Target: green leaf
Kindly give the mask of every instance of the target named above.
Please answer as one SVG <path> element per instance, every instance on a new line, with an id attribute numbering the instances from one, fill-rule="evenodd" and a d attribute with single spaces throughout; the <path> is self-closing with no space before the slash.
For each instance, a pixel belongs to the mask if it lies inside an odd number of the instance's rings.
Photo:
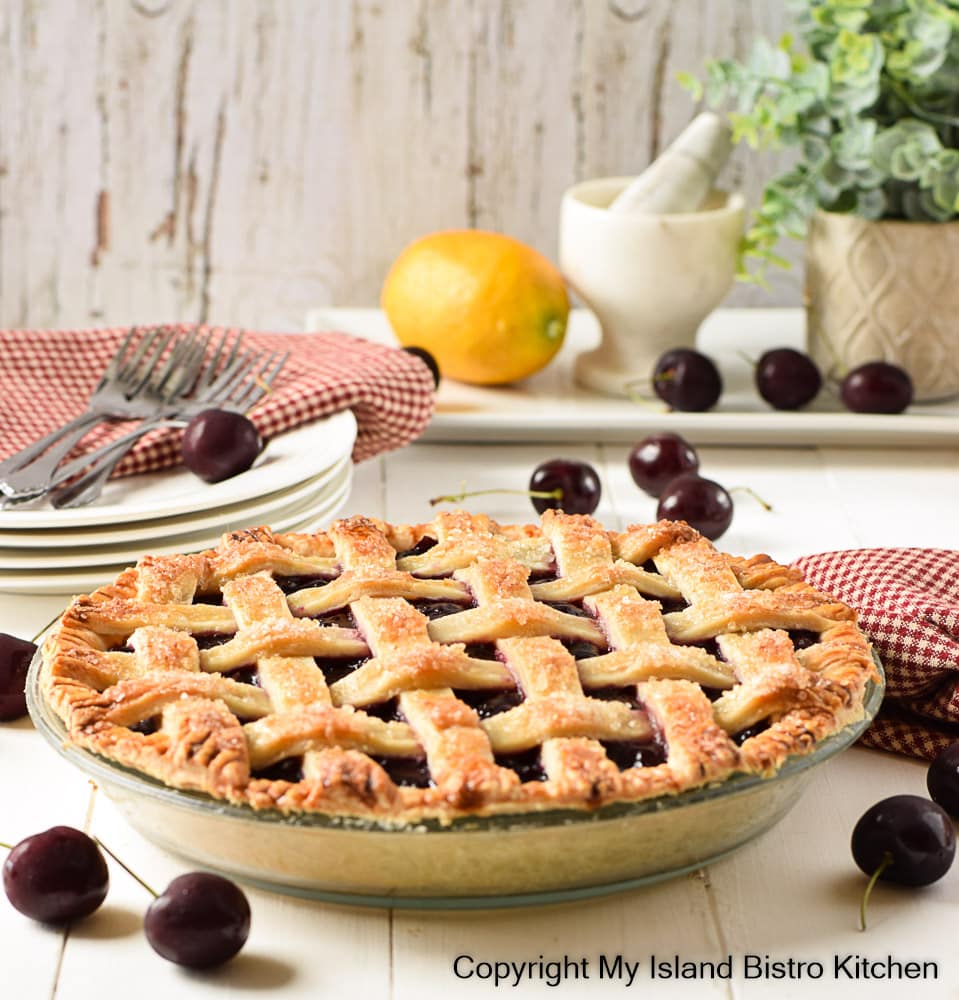
<path id="1" fill-rule="evenodd" d="M 907 180 L 918 179 L 925 160 L 939 152 L 942 147 L 936 131 L 928 124 L 913 118 L 907 118 L 877 133 L 873 146 L 873 161 L 876 167 L 891 178 Z"/>
<path id="2" fill-rule="evenodd" d="M 704 87 L 700 80 L 689 72 L 681 71 L 676 74 L 676 78 L 679 85 L 689 92 L 692 99 L 697 102 L 703 99 Z"/>
<path id="3" fill-rule="evenodd" d="M 848 120 L 842 128 L 831 137 L 829 145 L 837 162 L 845 168 L 855 171 L 867 168 L 872 162 L 872 154 L 877 128 L 876 120 L 864 118 L 853 118 Z"/>

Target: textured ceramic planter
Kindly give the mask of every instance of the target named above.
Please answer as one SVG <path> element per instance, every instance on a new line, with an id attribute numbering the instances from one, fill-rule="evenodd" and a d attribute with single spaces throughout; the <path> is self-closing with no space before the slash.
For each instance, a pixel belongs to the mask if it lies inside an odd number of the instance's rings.
<path id="1" fill-rule="evenodd" d="M 852 215 L 818 212 L 811 221 L 807 242 L 806 279 L 809 350 L 825 371 L 838 366 L 848 369 L 869 361 L 884 360 L 903 366 L 913 378 L 917 400 L 932 400 L 959 394 L 959 223 L 871 222 Z"/>

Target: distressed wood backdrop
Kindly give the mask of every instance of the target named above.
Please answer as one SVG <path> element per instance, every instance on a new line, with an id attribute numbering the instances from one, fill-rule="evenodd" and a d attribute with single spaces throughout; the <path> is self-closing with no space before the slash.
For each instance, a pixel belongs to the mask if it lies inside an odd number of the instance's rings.
<path id="1" fill-rule="evenodd" d="M 584 177 L 638 171 L 686 124 L 696 109 L 675 81 L 676 71 L 700 68 L 706 55 L 741 54 L 758 32 L 777 37 L 787 26 L 781 0 L 126 0 L 0 0 L 0 324 L 49 326 L 196 318 L 270 328 L 299 328 L 310 306 L 373 304 L 390 261 L 410 239 L 436 228 L 467 226 L 503 230 L 555 255 L 558 202 L 564 187 Z M 725 174 L 725 184 L 742 187 L 753 202 L 777 161 L 739 152 Z M 776 278 L 772 294 L 740 286 L 732 298 L 741 304 L 797 303 L 802 274 L 795 270 Z"/>

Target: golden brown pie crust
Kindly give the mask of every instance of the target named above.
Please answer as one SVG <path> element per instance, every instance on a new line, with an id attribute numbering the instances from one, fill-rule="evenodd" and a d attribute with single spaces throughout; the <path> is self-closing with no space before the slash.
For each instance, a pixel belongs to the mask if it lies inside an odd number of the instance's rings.
<path id="1" fill-rule="evenodd" d="M 259 809 L 364 817 L 392 824 L 631 802 L 720 782 L 737 773 L 773 774 L 785 761 L 861 717 L 866 682 L 877 678 L 869 647 L 850 608 L 805 583 L 800 573 L 761 555 L 746 560 L 723 554 L 685 523 L 664 521 L 609 533 L 590 517 L 546 511 L 540 525 L 502 526 L 482 515 L 446 511 L 427 524 L 397 527 L 359 516 L 335 522 L 326 534 L 273 534 L 266 527 L 225 535 L 218 548 L 194 555 L 146 557 L 111 584 L 73 601 L 43 648 L 42 691 L 76 744 L 173 786 Z M 388 763 L 406 759 L 426 761 L 428 788 L 393 781 Z M 665 762 L 624 766 L 610 757 L 609 747 L 658 747 Z M 513 707 L 481 716 L 464 698 L 513 692 Z M 432 620 L 413 602 L 448 601 L 462 609 Z M 538 781 L 508 765 L 515 755 L 538 754 Z M 318 661 L 357 666 L 329 684 Z M 301 761 L 298 773 L 280 778 L 274 768 L 285 761 Z M 349 609 L 353 624 L 332 624 L 321 617 Z M 256 667 L 256 684 L 229 676 L 231 671 Z M 386 703 L 397 706 L 392 718 L 374 710 Z M 688 605 L 662 614 L 660 601 Z M 194 637 L 227 638 L 209 648 Z"/>

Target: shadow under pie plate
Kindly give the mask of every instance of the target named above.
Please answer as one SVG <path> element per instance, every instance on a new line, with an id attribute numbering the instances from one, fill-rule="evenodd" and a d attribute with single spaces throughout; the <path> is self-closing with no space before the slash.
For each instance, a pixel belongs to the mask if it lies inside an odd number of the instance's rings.
<path id="1" fill-rule="evenodd" d="M 457 820 L 446 826 L 430 820 L 411 827 L 390 828 L 367 821 L 314 814 L 288 815 L 227 804 L 202 794 L 178 790 L 66 742 L 65 727 L 39 693 L 40 655 L 31 664 L 27 685 L 28 708 L 36 728 L 60 754 L 94 779 L 141 835 L 192 862 L 264 888 L 332 903 L 419 909 L 460 909 L 509 907 L 564 902 L 633 889 L 687 873 L 733 852 L 773 826 L 795 805 L 817 767 L 853 743 L 873 720 L 883 697 L 883 684 L 868 683 L 863 717 L 817 745 L 808 755 L 789 758 L 775 777 L 737 776 L 716 785 L 636 803 L 614 804 L 591 811 L 564 810 Z"/>

